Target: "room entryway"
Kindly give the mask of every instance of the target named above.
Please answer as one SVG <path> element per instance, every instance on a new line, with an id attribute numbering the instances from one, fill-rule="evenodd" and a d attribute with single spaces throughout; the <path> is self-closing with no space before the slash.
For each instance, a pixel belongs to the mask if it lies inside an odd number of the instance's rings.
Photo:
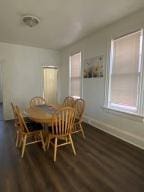
<path id="1" fill-rule="evenodd" d="M 57 102 L 57 73 L 58 71 L 56 67 L 44 67 L 43 71 L 44 77 L 44 96 L 47 102 L 47 103 L 56 104 Z"/>

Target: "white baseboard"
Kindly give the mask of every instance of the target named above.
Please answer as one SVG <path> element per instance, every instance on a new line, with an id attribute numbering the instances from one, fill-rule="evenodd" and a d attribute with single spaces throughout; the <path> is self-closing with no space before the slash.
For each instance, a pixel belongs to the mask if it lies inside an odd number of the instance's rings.
<path id="1" fill-rule="evenodd" d="M 137 136 L 126 131 L 121 130 L 118 128 L 114 127 L 110 125 L 99 121 L 95 119 L 91 118 L 87 116 L 84 116 L 83 121 L 97 128 L 114 136 L 120 138 L 120 139 L 125 141 L 142 149 L 144 149 L 144 138 Z"/>

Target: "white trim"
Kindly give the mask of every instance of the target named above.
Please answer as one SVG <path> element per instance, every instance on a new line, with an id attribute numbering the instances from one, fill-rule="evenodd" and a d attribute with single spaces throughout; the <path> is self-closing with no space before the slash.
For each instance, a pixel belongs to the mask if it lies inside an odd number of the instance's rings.
<path id="1" fill-rule="evenodd" d="M 144 74 L 143 75 L 144 65 L 143 59 L 144 55 L 144 50 L 143 43 L 144 33 L 142 28 L 141 31 L 141 35 L 140 39 L 141 37 L 140 43 L 141 41 L 141 46 L 140 44 L 141 48 L 140 47 L 141 51 L 140 64 L 141 64 L 140 67 L 141 73 L 140 71 L 140 76 L 139 80 L 140 78 L 140 83 L 139 87 L 140 91 L 138 92 L 140 92 L 138 104 L 139 104 L 139 113 L 143 115 L 144 115 L 143 106 L 144 103 L 143 98 L 144 94 L 143 96 L 144 84 L 144 78 L 143 80 Z"/>
<path id="2" fill-rule="evenodd" d="M 140 40 L 139 51 L 139 59 L 138 74 L 139 72 L 138 78 L 137 93 L 138 93 L 137 98 L 137 108 L 138 114 L 143 114 L 142 109 L 142 81 L 143 77 L 142 70 L 143 66 L 142 68 L 142 56 L 143 52 L 142 54 L 143 46 L 143 29 L 141 29 L 140 34 L 140 38 L 139 42 Z"/>
<path id="3" fill-rule="evenodd" d="M 105 112 L 109 112 L 115 115 L 118 115 L 127 119 L 130 119 L 135 121 L 144 122 L 144 116 L 140 115 L 139 114 L 127 111 L 125 111 L 118 109 L 110 107 L 105 106 L 101 107 L 105 110 L 107 111 Z"/>
<path id="4" fill-rule="evenodd" d="M 109 77 L 108 82 L 108 101 L 107 102 L 109 108 L 110 105 L 111 91 L 111 83 L 112 69 L 113 64 L 114 60 L 113 57 L 114 59 L 114 40 L 111 40 L 111 46 L 110 59 L 109 72 L 108 79 Z"/>
<path id="5" fill-rule="evenodd" d="M 80 76 L 81 74 L 80 81 L 80 97 L 83 98 L 83 64 L 82 66 L 83 60 L 83 54 L 81 50 L 80 52 L 81 56 L 80 59 L 81 71 Z"/>
<path id="6" fill-rule="evenodd" d="M 128 132 L 112 126 L 103 122 L 99 121 L 88 116 L 84 116 L 83 121 L 93 126 L 98 129 L 99 129 L 116 137 L 131 144 L 144 150 L 144 138 L 142 137 L 140 137 Z"/>
<path id="7" fill-rule="evenodd" d="M 69 89 L 68 87 L 69 91 L 68 89 L 68 94 L 71 95 L 71 59 L 72 55 L 70 55 L 69 58 Z"/>
<path id="8" fill-rule="evenodd" d="M 110 107 L 109 108 L 115 109 L 119 111 L 129 112 L 132 113 L 130 112 L 134 113 L 137 113 L 137 108 L 135 107 L 123 105 L 120 104 L 110 103 Z"/>
<path id="9" fill-rule="evenodd" d="M 110 39 L 107 43 L 107 50 L 106 63 L 108 64 L 105 64 L 105 81 L 104 94 L 105 98 L 104 103 L 104 105 L 108 106 L 108 102 L 109 94 L 108 96 L 109 90 L 109 77 L 110 65 L 111 51 L 111 41 Z"/>
<path id="10" fill-rule="evenodd" d="M 58 71 L 58 67 L 56 66 L 48 65 L 50 66 L 42 66 L 42 68 L 46 68 L 53 69 L 57 69 Z"/>

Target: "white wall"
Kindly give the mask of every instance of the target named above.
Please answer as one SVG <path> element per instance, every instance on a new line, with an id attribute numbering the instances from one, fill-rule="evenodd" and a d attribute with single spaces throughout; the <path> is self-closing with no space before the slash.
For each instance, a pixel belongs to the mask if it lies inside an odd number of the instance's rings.
<path id="1" fill-rule="evenodd" d="M 4 114 L 4 118 L 7 120 L 12 118 L 12 112 L 10 104 L 10 102 L 13 102 L 17 104 L 21 107 L 23 108 L 27 107 L 29 102 L 32 97 L 37 96 L 42 96 L 43 92 L 43 73 L 42 66 L 45 65 L 55 65 L 59 66 L 60 60 L 59 53 L 56 51 L 37 48 L 17 45 L 15 45 L 4 43 L 0 43 L 0 58 L 3 62 L 3 100 Z"/>
<path id="2" fill-rule="evenodd" d="M 105 76 L 104 78 L 86 79 L 83 80 L 83 97 L 86 102 L 86 109 L 85 114 L 86 118 L 91 124 L 95 124 L 99 128 L 125 140 L 138 146 L 144 148 L 144 122 L 134 120 L 108 112 L 102 108 L 104 106 L 105 96 Z M 61 103 L 64 97 L 68 95 L 68 71 L 69 55 L 78 51 L 82 51 L 82 65 L 83 67 L 83 62 L 85 58 L 89 58 L 94 57 L 100 55 L 105 55 L 105 70 L 109 63 L 109 59 L 110 43 L 111 39 L 140 29 L 144 26 L 143 17 L 144 19 L 144 10 L 142 10 L 134 14 L 102 29 L 98 31 L 94 34 L 66 48 L 61 51 L 62 55 L 61 76 Z"/>

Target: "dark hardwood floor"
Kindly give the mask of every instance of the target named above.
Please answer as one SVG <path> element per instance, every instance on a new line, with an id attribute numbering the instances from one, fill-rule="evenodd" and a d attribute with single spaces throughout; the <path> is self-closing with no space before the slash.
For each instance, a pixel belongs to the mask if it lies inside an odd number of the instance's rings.
<path id="1" fill-rule="evenodd" d="M 51 146 L 49 151 L 43 152 L 39 145 L 32 145 L 27 147 L 25 155 L 23 159 L 20 158 L 19 150 L 15 146 L 15 130 L 13 126 L 13 122 L 11 121 L 6 122 L 0 121 L 0 192 L 90 192 L 144 192 L 144 151 L 137 148 L 88 125 L 84 125 L 86 135 L 86 139 L 84 140 L 81 135 L 73 136 L 75 147 L 78 155 L 74 157 L 70 146 L 66 146 L 58 150 L 56 163 L 53 162 L 53 151 Z"/>

